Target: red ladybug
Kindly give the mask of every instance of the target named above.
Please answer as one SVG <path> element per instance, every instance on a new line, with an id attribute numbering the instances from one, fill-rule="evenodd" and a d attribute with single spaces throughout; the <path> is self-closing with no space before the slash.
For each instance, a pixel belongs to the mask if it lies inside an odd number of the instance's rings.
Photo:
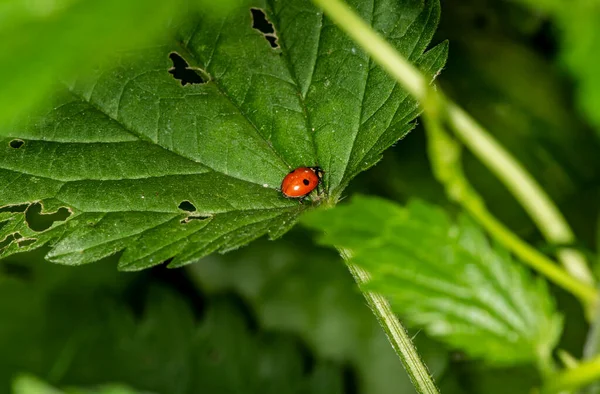
<path id="1" fill-rule="evenodd" d="M 281 190 L 284 196 L 288 198 L 298 198 L 302 199 L 312 192 L 320 184 L 323 174 L 322 168 L 316 167 L 299 167 L 287 174 L 283 180 L 281 186 Z"/>

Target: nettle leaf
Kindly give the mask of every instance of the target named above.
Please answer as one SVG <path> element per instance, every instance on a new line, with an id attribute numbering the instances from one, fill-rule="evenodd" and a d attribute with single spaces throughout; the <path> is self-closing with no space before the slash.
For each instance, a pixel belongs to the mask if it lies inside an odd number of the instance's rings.
<path id="1" fill-rule="evenodd" d="M 1 132 L 8 137 L 0 141 L 0 257 L 51 243 L 48 260 L 69 265 L 88 263 L 123 250 L 120 269 L 139 270 L 172 258 L 171 267 L 182 266 L 212 252 L 233 250 L 264 234 L 276 239 L 294 225 L 300 213 L 321 202 L 336 203 L 351 178 L 378 162 L 382 152 L 410 130 L 419 111 L 417 103 L 307 0 L 287 1 L 246 1 L 223 18 L 205 15 L 191 18 L 171 39 L 156 46 L 123 55 L 111 69 L 99 69 L 96 74 L 69 83 L 44 115 Z M 439 45 L 423 54 L 439 21 L 439 1 L 354 1 L 358 12 L 423 71 L 433 76 L 444 66 L 448 45 Z M 277 189 L 291 168 L 317 165 L 325 169 L 323 192 L 304 205 L 285 199 Z M 34 230 L 27 212 L 37 203 L 43 218 L 61 208 L 71 216 L 55 221 L 42 230 Z"/>
<path id="2" fill-rule="evenodd" d="M 253 308 L 259 325 L 274 331 L 296 333 L 318 357 L 343 363 L 353 368 L 356 379 L 355 394 L 383 394 L 414 393 L 414 388 L 407 375 L 396 373 L 401 364 L 376 320 L 365 304 L 364 299 L 347 269 L 340 261 L 340 255 L 332 250 L 316 247 L 306 232 L 293 230 L 289 236 L 270 246 L 267 240 L 258 240 L 246 248 L 224 255 L 212 255 L 191 266 L 189 272 L 205 293 L 216 294 L 232 291 L 239 295 Z M 424 335 L 415 335 L 415 342 L 429 369 L 434 376 L 441 376 L 447 368 L 448 356 L 446 350 Z"/>
<path id="3" fill-rule="evenodd" d="M 483 359 L 494 364 L 513 364 L 531 362 L 546 362 L 561 333 L 562 323 L 544 281 L 534 278 L 501 247 L 490 244 L 482 230 L 465 215 L 461 215 L 456 223 L 452 222 L 446 213 L 440 209 L 422 202 L 413 201 L 405 207 L 378 198 L 356 197 L 350 204 L 327 211 L 313 212 L 305 218 L 307 224 L 324 232 L 322 243 L 352 250 L 353 262 L 362 266 L 372 274 L 372 280 L 366 287 L 389 296 L 395 310 L 410 326 L 423 328 L 428 334 L 473 357 Z"/>

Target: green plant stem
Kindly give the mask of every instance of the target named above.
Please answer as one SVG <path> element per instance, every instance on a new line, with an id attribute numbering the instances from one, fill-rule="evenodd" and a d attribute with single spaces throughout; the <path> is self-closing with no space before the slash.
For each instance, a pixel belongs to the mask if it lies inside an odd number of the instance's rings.
<path id="1" fill-rule="evenodd" d="M 426 366 L 420 357 L 406 330 L 393 312 L 387 300 L 381 295 L 376 293 L 363 291 L 363 294 L 371 310 L 384 330 L 389 341 L 402 363 L 418 394 L 440 394 Z M 361 268 L 351 263 L 349 259 L 350 253 L 344 250 L 340 250 L 340 252 L 359 287 L 370 279 L 370 275 Z"/>
<path id="2" fill-rule="evenodd" d="M 429 88 L 428 83 L 418 69 L 396 52 L 394 47 L 382 38 L 353 11 L 343 1 L 337 0 L 312 0 L 322 8 L 327 16 L 351 37 L 356 42 L 378 63 L 407 89 L 410 94 L 418 100 L 422 101 L 425 97 Z"/>
<path id="3" fill-rule="evenodd" d="M 521 239 L 486 210 L 476 206 L 462 205 L 497 241 L 510 250 L 525 263 L 548 278 L 549 280 L 573 294 L 589 307 L 593 307 L 597 301 L 597 293 L 595 288 L 573 277 L 547 257 Z"/>
<path id="4" fill-rule="evenodd" d="M 557 244 L 572 244 L 575 240 L 574 235 L 563 215 L 542 188 L 510 153 L 503 149 L 500 144 L 487 133 L 474 119 L 458 106 L 452 103 L 447 103 L 447 119 L 454 132 L 462 141 L 505 185 L 525 209 L 547 240 Z M 563 248 L 558 251 L 558 258 L 570 274 L 576 278 L 588 284 L 594 284 L 593 276 L 587 265 L 584 257 L 573 249 Z"/>
<path id="5" fill-rule="evenodd" d="M 445 111 L 448 115 L 448 121 L 459 137 L 504 183 L 529 214 L 549 242 L 557 244 L 569 244 L 574 242 L 573 233 L 562 215 L 544 191 L 513 157 L 507 152 L 474 120 L 456 105 L 446 103 Z M 312 0 L 322 8 L 327 16 L 331 19 L 355 41 L 378 63 L 400 83 L 409 93 L 423 104 L 424 110 L 428 112 L 427 98 L 433 93 L 428 80 L 344 3 L 339 0 Z M 582 255 L 574 249 L 562 249 L 558 254 L 560 261 L 569 273 L 583 283 L 594 284 L 594 279 Z"/>
<path id="6" fill-rule="evenodd" d="M 600 379 L 600 356 L 590 360 L 582 362 L 572 369 L 567 369 L 548 379 L 546 383 L 542 388 L 541 393 L 546 394 L 557 393 L 566 390 L 572 390 L 577 389 L 592 383 Z"/>
<path id="7" fill-rule="evenodd" d="M 462 170 L 461 157 L 461 146 L 445 130 L 436 111 L 436 102 L 428 102 L 432 111 L 426 112 L 424 116 L 425 126 L 428 136 L 428 149 L 433 172 L 436 178 L 445 186 L 448 197 L 459 204 L 497 241 L 510 250 L 526 264 L 543 274 L 550 280 L 579 298 L 585 306 L 590 315 L 594 312 L 597 296 L 595 288 L 576 279 L 546 256 L 522 240 L 493 216 L 487 209 L 482 199 L 468 182 Z"/>

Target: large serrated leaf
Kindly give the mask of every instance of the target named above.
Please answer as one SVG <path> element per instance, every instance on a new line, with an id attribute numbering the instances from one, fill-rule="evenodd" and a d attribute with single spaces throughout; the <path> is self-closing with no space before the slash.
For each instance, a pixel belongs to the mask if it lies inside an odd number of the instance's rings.
<path id="1" fill-rule="evenodd" d="M 350 249 L 353 255 L 352 261 L 366 268 L 373 276 L 368 288 L 389 296 L 395 309 L 411 326 L 424 328 L 427 333 L 472 356 L 493 363 L 506 365 L 529 362 L 539 365 L 546 365 L 561 333 L 562 324 L 546 285 L 542 280 L 535 279 L 521 266 L 514 262 L 506 250 L 498 246 L 491 246 L 481 229 L 465 216 L 461 216 L 457 223 L 453 223 L 445 212 L 440 209 L 422 202 L 412 202 L 405 207 L 377 198 L 358 197 L 349 204 L 332 210 L 312 213 L 305 218 L 308 224 L 325 232 L 322 241 L 327 244 Z"/>
<path id="2" fill-rule="evenodd" d="M 247 1 L 223 17 L 192 15 L 174 36 L 153 47 L 125 54 L 110 68 L 101 68 L 95 73 L 68 83 L 42 115 L 3 131 L 7 138 L 0 140 L 0 207 L 42 202 L 46 214 L 64 206 L 73 214 L 66 220 L 41 231 L 33 231 L 23 212 L 1 213 L 0 220 L 11 224 L 0 228 L 0 256 L 35 248 L 49 242 L 54 247 L 47 257 L 52 261 L 65 264 L 84 264 L 124 250 L 119 268 L 126 270 L 142 269 L 174 257 L 171 266 L 182 266 L 212 252 L 233 250 L 267 233 L 274 239 L 292 227 L 302 212 L 324 201 L 334 205 L 353 176 L 375 164 L 384 150 L 408 132 L 419 111 L 417 103 L 373 62 L 308 0 L 287 1 Z M 439 20 L 439 2 L 375 0 L 353 2 L 356 10 L 406 56 L 433 77 L 444 64 L 448 47 L 444 43 L 423 54 Z M 313 195 L 311 205 L 285 199 L 278 190 L 284 176 L 292 168 L 319 165 L 325 172 L 322 195 Z M 275 32 L 264 35 L 252 20 L 263 11 Z M 196 76 L 185 80 L 179 67 Z"/>

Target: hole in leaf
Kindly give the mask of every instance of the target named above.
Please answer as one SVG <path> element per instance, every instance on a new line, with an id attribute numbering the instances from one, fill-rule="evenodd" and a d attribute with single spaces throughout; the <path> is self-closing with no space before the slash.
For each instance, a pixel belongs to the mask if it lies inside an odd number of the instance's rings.
<path id="1" fill-rule="evenodd" d="M 173 63 L 173 67 L 167 71 L 176 79 L 181 81 L 181 85 L 184 86 L 187 84 L 202 84 L 206 82 L 208 78 L 203 78 L 203 76 L 199 74 L 202 70 L 195 68 L 191 68 L 184 58 L 175 52 L 169 53 L 169 57 Z"/>
<path id="2" fill-rule="evenodd" d="M 265 37 L 271 46 L 273 48 L 277 48 L 279 47 L 277 43 L 277 37 L 270 35 L 265 35 Z"/>
<path id="3" fill-rule="evenodd" d="M 52 226 L 56 221 L 64 221 L 71 215 L 71 211 L 65 207 L 61 207 L 55 212 L 46 214 L 42 213 L 42 205 L 39 203 L 34 203 L 26 210 L 25 217 L 26 221 L 30 229 L 37 232 L 41 232 L 46 230 Z"/>
<path id="4" fill-rule="evenodd" d="M 17 241 L 18 245 L 20 248 L 28 246 L 33 244 L 38 240 L 33 238 L 28 238 L 20 241 Z"/>
<path id="5" fill-rule="evenodd" d="M 21 238 L 20 234 L 16 233 L 15 234 L 11 234 L 6 237 L 5 239 L 0 241 L 0 250 L 10 245 L 17 237 Z"/>
<path id="6" fill-rule="evenodd" d="M 188 216 L 180 221 L 181 224 L 186 224 L 192 221 L 193 220 L 206 220 L 210 218 L 212 216 Z"/>
<path id="7" fill-rule="evenodd" d="M 19 139 L 14 139 L 10 141 L 9 145 L 11 148 L 18 149 L 22 147 L 25 143 L 23 140 Z"/>
<path id="8" fill-rule="evenodd" d="M 261 9 L 255 8 L 251 8 L 251 12 L 253 20 L 252 27 L 262 33 L 267 41 L 268 41 L 271 47 L 275 49 L 279 48 L 277 41 L 277 36 L 274 29 L 273 25 L 267 18 L 265 12 Z"/>
<path id="9" fill-rule="evenodd" d="M 4 212 L 8 212 L 19 213 L 25 212 L 29 205 L 30 204 L 22 204 L 20 205 L 10 205 L 2 207 L 0 207 L 0 213 Z"/>
<path id="10" fill-rule="evenodd" d="M 184 200 L 179 204 L 178 208 L 185 211 L 190 212 L 194 212 L 197 210 L 195 206 L 189 201 L 188 200 Z"/>
<path id="11" fill-rule="evenodd" d="M 251 11 L 253 19 L 253 23 L 252 27 L 258 30 L 264 34 L 275 33 L 272 23 L 266 18 L 266 15 L 263 10 L 256 8 L 251 8 Z"/>

